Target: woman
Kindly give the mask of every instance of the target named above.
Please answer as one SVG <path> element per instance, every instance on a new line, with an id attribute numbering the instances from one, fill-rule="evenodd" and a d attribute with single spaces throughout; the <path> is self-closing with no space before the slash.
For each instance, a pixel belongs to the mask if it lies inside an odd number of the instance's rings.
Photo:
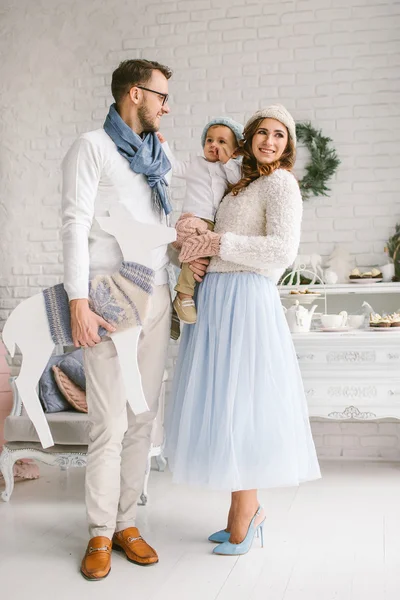
<path id="1" fill-rule="evenodd" d="M 209 539 L 220 544 L 213 551 L 217 554 L 244 554 L 251 546 L 255 533 L 262 532 L 265 516 L 257 498 L 257 489 L 297 485 L 301 482 L 320 478 L 320 473 L 310 429 L 304 392 L 294 347 L 282 308 L 276 284 L 284 270 L 293 263 L 298 250 L 302 212 L 302 200 L 297 182 L 290 172 L 294 164 L 296 142 L 295 121 L 282 105 L 274 105 L 255 113 L 246 124 L 244 132 L 242 177 L 223 200 L 217 214 L 215 231 L 189 237 L 177 236 L 183 244 L 180 258 L 184 262 L 213 255 L 204 282 L 199 286 L 197 300 L 198 319 L 196 324 L 184 327 L 173 387 L 173 405 L 168 427 L 168 457 L 175 481 L 232 491 L 227 528 L 211 535 Z"/>

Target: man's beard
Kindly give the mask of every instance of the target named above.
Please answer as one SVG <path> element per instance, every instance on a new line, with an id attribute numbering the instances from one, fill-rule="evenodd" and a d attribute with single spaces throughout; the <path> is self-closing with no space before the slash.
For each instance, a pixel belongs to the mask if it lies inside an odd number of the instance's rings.
<path id="1" fill-rule="evenodd" d="M 155 118 L 156 117 L 152 118 L 146 106 L 141 106 L 138 110 L 137 114 L 143 131 L 146 132 L 154 132 L 158 131 L 158 127 L 155 123 Z"/>

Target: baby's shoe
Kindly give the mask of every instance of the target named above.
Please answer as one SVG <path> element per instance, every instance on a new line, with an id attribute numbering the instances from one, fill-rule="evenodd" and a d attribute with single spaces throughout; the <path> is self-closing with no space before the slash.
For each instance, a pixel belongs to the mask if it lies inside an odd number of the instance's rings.
<path id="1" fill-rule="evenodd" d="M 173 302 L 173 306 L 179 318 L 183 323 L 188 324 L 192 324 L 196 323 L 197 318 L 197 314 L 195 304 L 193 298 L 185 298 L 181 299 L 178 294 Z"/>

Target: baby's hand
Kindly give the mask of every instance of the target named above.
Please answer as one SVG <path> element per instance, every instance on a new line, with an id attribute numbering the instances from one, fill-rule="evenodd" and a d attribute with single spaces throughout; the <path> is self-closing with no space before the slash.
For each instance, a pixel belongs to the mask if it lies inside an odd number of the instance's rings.
<path id="1" fill-rule="evenodd" d="M 161 144 L 165 142 L 166 142 L 166 140 L 164 136 L 159 132 L 156 133 L 156 134 Z"/>
<path id="2" fill-rule="evenodd" d="M 237 157 L 240 156 L 240 147 L 237 147 L 233 153 L 231 157 L 233 159 L 239 158 Z"/>
<path id="3" fill-rule="evenodd" d="M 236 150 L 231 154 L 229 154 L 225 146 L 220 146 L 217 151 L 218 159 L 224 164 L 226 164 L 231 158 L 235 158 Z"/>

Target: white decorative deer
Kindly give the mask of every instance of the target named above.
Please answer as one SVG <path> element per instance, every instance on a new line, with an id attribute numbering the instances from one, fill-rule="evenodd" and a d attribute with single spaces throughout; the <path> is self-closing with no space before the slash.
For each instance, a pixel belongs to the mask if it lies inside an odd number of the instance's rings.
<path id="1" fill-rule="evenodd" d="M 27 413 L 35 428 L 43 448 L 53 446 L 54 442 L 36 390 L 38 382 L 55 347 L 50 327 L 44 293 L 40 293 L 21 302 L 10 315 L 3 329 L 3 341 L 12 358 L 17 345 L 22 354 L 22 365 L 15 383 Z M 125 263 L 132 263 L 153 269 L 152 253 L 155 248 L 173 242 L 176 238 L 176 229 L 167 226 L 146 224 L 136 221 L 125 207 L 118 205 L 110 209 L 110 217 L 95 217 L 102 229 L 115 237 L 120 247 Z M 108 334 L 114 343 L 119 358 L 122 376 L 124 382 L 127 400 L 136 415 L 149 410 L 144 396 L 137 359 L 138 342 L 142 326 L 134 326 Z"/>
<path id="2" fill-rule="evenodd" d="M 289 279 L 287 285 L 293 285 L 294 280 L 296 275 L 298 275 L 298 282 L 301 271 L 308 270 L 313 273 L 313 277 L 310 285 L 315 283 L 317 275 L 322 279 L 323 277 L 323 271 L 321 265 L 322 260 L 321 256 L 317 254 L 303 255 L 299 254 L 296 258 L 294 262 L 290 278 Z"/>

